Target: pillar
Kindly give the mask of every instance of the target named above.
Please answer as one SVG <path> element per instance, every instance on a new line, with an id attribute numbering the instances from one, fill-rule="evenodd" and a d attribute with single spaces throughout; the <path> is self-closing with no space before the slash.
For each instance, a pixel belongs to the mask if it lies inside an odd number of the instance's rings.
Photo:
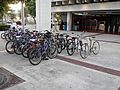
<path id="1" fill-rule="evenodd" d="M 51 15 L 52 19 L 52 26 L 51 30 L 53 33 L 54 29 L 54 26 L 55 22 L 54 24 L 55 16 L 54 18 L 55 13 L 53 11 L 52 13 L 52 17 Z"/>
<path id="2" fill-rule="evenodd" d="M 49 30 L 50 32 L 51 26 L 51 0 L 36 0 L 36 27 L 37 31 Z"/>
<path id="3" fill-rule="evenodd" d="M 23 31 L 24 29 L 25 21 L 24 17 L 25 19 L 24 14 L 24 1 L 25 0 L 21 1 L 21 14 L 22 26 Z"/>
<path id="4" fill-rule="evenodd" d="M 80 3 L 80 1 L 78 0 L 76 0 L 76 3 Z"/>
<path id="5" fill-rule="evenodd" d="M 72 13 L 71 12 L 67 12 L 67 31 L 71 30 L 72 28 L 71 29 L 72 25 Z"/>
<path id="6" fill-rule="evenodd" d="M 69 4 L 75 4 L 76 0 L 69 0 L 68 3 Z"/>
<path id="7" fill-rule="evenodd" d="M 52 24 L 54 24 L 54 22 L 55 16 L 54 18 L 55 13 L 53 11 L 52 13 Z"/>
<path id="8" fill-rule="evenodd" d="M 62 5 L 67 5 L 68 3 L 68 1 L 62 1 Z"/>

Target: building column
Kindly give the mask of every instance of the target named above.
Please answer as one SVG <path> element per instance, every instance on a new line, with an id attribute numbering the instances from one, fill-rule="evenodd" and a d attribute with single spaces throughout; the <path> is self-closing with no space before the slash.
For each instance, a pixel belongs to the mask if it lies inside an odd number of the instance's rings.
<path id="1" fill-rule="evenodd" d="M 52 19 L 52 23 L 51 21 L 52 25 L 51 31 L 53 32 L 54 31 L 54 27 L 55 23 L 54 24 L 55 16 L 54 18 L 55 14 L 56 13 L 52 12 L 52 17 L 51 15 Z"/>
<path id="2" fill-rule="evenodd" d="M 62 5 L 67 5 L 68 3 L 68 1 L 62 1 Z"/>
<path id="3" fill-rule="evenodd" d="M 72 25 L 72 13 L 71 12 L 67 12 L 67 31 L 71 30 L 72 28 L 71 29 Z"/>
<path id="4" fill-rule="evenodd" d="M 25 22 L 24 11 L 24 1 L 25 0 L 21 1 L 21 16 L 22 26 L 23 31 L 25 26 Z"/>
<path id="5" fill-rule="evenodd" d="M 49 30 L 50 32 L 51 26 L 51 0 L 36 0 L 36 27 L 37 31 Z"/>
<path id="6" fill-rule="evenodd" d="M 54 18 L 55 13 L 53 11 L 52 13 L 52 17 L 51 15 L 52 19 L 52 24 L 54 24 L 54 22 L 55 16 Z"/>
<path id="7" fill-rule="evenodd" d="M 68 3 L 69 4 L 74 4 L 75 2 L 75 0 L 69 0 Z"/>

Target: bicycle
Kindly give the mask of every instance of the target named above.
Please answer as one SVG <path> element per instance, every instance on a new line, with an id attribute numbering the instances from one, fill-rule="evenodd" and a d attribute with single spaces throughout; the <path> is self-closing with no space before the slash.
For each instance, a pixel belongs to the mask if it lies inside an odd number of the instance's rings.
<path id="1" fill-rule="evenodd" d="M 68 43 L 67 50 L 68 55 L 70 55 L 70 56 L 74 54 L 75 50 L 78 52 L 79 50 L 80 56 L 84 59 L 88 57 L 88 55 L 89 47 L 87 43 L 83 43 L 80 35 L 77 35 L 77 37 L 72 37 L 72 41 Z"/>
<path id="2" fill-rule="evenodd" d="M 57 55 L 55 55 L 57 51 L 57 47 L 55 43 L 50 43 L 49 40 L 48 41 L 45 37 L 41 36 L 43 37 L 40 37 L 38 41 L 39 41 L 39 43 L 35 45 L 37 46 L 33 48 L 30 48 L 29 52 L 28 50 L 28 58 L 31 64 L 34 65 L 38 65 L 43 59 L 44 61 L 44 59 L 47 55 L 49 58 L 53 58 Z"/>
<path id="3" fill-rule="evenodd" d="M 94 55 L 97 55 L 99 53 L 100 49 L 100 42 L 99 44 L 98 40 L 94 39 L 97 37 L 86 37 L 88 41 L 89 47 L 89 55 L 93 52 Z"/>

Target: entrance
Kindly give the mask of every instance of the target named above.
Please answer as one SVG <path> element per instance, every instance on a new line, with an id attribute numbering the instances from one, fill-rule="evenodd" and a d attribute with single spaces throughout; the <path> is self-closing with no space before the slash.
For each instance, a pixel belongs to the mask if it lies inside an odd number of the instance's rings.
<path id="1" fill-rule="evenodd" d="M 73 14 L 72 17 L 72 30 L 75 31 L 81 31 L 96 32 L 108 33 L 115 34 L 119 34 L 120 32 L 120 15 L 109 15 L 111 14 L 107 15 L 79 15 Z"/>
<path id="2" fill-rule="evenodd" d="M 98 22 L 98 18 L 94 17 L 96 16 L 86 15 L 74 15 L 73 13 L 73 17 L 72 20 L 73 18 L 72 23 L 72 30 L 79 31 L 83 31 L 96 32 L 97 30 L 97 28 L 98 24 L 97 26 Z"/>
<path id="3" fill-rule="evenodd" d="M 106 15 L 107 19 L 106 17 L 105 30 L 105 32 L 108 33 L 112 33 L 119 34 L 120 30 L 120 16 L 118 15 Z"/>

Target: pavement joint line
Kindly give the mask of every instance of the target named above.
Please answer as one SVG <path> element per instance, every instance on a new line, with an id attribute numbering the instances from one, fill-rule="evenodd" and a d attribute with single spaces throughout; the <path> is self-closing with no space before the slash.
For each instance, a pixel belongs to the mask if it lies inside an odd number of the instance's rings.
<path id="1" fill-rule="evenodd" d="M 7 50 L 1 50 L 0 52 L 5 52 Z"/>
<path id="2" fill-rule="evenodd" d="M 56 58 L 60 60 L 68 62 L 74 64 L 78 65 L 91 69 L 95 70 L 109 74 L 113 75 L 118 76 L 120 77 L 120 71 L 108 68 L 100 66 L 93 64 L 88 63 L 86 62 L 80 61 L 73 59 L 63 56 L 58 55 Z"/>
<path id="3" fill-rule="evenodd" d="M 105 33 L 96 33 L 98 34 L 94 34 L 85 36 L 86 37 L 96 36 L 104 34 Z"/>
<path id="4" fill-rule="evenodd" d="M 113 41 L 101 40 L 97 40 L 103 42 L 113 43 L 120 44 L 120 42 Z"/>
<path id="5" fill-rule="evenodd" d="M 98 38 L 98 41 L 104 42 L 113 43 L 120 44 L 120 42 L 113 41 L 105 40 L 99 40 Z M 96 34 L 84 36 L 86 37 L 90 37 L 94 36 L 103 35 L 105 33 L 98 33 Z"/>

